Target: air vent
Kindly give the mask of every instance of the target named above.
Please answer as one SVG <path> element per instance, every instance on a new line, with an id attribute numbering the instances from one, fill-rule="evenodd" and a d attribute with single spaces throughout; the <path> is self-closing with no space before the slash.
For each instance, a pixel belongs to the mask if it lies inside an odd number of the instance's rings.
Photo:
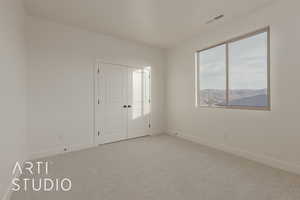
<path id="1" fill-rule="evenodd" d="M 219 20 L 225 16 L 222 14 L 220 15 L 219 15 L 207 21 L 206 24 L 209 24 L 218 20 Z"/>

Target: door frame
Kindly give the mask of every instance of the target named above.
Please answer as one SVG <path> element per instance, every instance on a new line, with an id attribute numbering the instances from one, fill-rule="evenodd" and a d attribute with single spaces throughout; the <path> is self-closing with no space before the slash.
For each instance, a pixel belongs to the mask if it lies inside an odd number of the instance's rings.
<path id="1" fill-rule="evenodd" d="M 150 67 L 150 76 L 149 78 L 150 84 L 149 88 L 150 92 L 150 105 L 149 124 L 149 128 L 151 132 L 152 110 L 152 73 L 151 66 L 136 66 L 123 64 L 105 61 L 101 59 L 96 59 L 96 61 L 93 68 L 93 101 L 94 99 L 93 106 L 93 141 L 94 145 L 98 145 L 97 142 L 96 138 L 98 133 L 97 134 L 98 131 L 96 127 L 96 107 L 98 104 L 99 97 L 97 96 L 98 86 L 98 74 L 101 67 L 101 64 L 105 64 L 116 65 L 127 68 L 144 69 L 147 67 Z"/>

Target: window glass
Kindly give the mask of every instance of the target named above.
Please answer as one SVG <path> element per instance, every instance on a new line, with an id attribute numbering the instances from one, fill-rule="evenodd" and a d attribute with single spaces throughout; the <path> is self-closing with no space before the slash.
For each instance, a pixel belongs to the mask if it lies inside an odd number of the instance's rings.
<path id="1" fill-rule="evenodd" d="M 269 78 L 269 43 L 269 29 L 267 28 L 244 37 L 237 39 L 229 40 L 221 45 L 200 51 L 196 54 L 197 74 L 197 93 L 196 97 L 197 103 L 196 105 L 212 107 L 214 106 L 221 107 L 253 109 L 264 109 L 269 110 L 270 108 L 269 102 L 270 98 Z"/>
<path id="2" fill-rule="evenodd" d="M 230 42 L 228 48 L 229 56 L 229 99 L 228 104 L 231 106 L 243 106 L 260 107 L 264 107 L 268 105 L 268 93 L 267 95 L 268 81 L 267 79 L 268 75 L 267 48 L 267 33 L 266 32 L 241 40 L 231 43 Z"/>
<path id="3" fill-rule="evenodd" d="M 221 45 L 204 51 L 199 52 L 199 57 L 200 71 L 199 69 L 200 77 L 199 85 L 200 91 L 200 105 L 214 106 L 218 106 L 226 104 L 226 92 L 225 94 L 226 88 L 226 45 Z"/>

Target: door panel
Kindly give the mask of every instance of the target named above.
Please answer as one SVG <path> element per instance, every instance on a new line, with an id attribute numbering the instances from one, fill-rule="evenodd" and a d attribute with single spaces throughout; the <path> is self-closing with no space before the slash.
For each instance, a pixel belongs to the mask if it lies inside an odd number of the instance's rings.
<path id="1" fill-rule="evenodd" d="M 150 74 L 148 70 L 144 69 L 136 69 L 128 69 L 129 73 L 128 74 L 128 102 L 131 107 L 128 110 L 128 137 L 131 138 L 143 136 L 149 134 L 150 114 Z"/>
<path id="2" fill-rule="evenodd" d="M 101 144 L 122 140 L 127 138 L 127 108 L 124 108 L 123 105 L 127 105 L 127 79 L 128 79 L 127 75 L 128 73 L 126 68 L 117 65 L 103 64 L 100 67 L 100 71 L 97 77 L 98 82 L 97 89 L 98 96 L 99 100 L 96 105 L 96 143 Z"/>
<path id="3" fill-rule="evenodd" d="M 150 86 L 150 68 L 141 69 L 124 67 L 119 65 L 107 64 L 101 64 L 99 70 L 97 70 L 95 93 L 96 98 L 95 115 L 95 142 L 98 144 L 103 144 L 123 140 L 129 138 L 133 138 L 147 135 L 149 134 L 150 114 L 151 109 L 150 104 L 151 89 Z"/>

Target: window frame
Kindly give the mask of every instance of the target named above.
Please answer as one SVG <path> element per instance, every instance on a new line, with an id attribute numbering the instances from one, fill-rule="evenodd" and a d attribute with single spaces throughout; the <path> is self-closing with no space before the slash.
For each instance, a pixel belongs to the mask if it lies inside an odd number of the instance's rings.
<path id="1" fill-rule="evenodd" d="M 211 108 L 220 108 L 231 109 L 252 110 L 256 110 L 271 111 L 271 92 L 270 85 L 271 87 L 270 77 L 270 28 L 268 25 L 267 27 L 236 37 L 216 44 L 197 51 L 195 53 L 195 94 L 196 92 L 195 98 L 196 100 L 195 105 L 196 107 Z M 257 106 L 240 106 L 228 105 L 229 99 L 229 44 L 235 42 L 252 37 L 262 33 L 267 33 L 267 95 L 268 105 L 266 106 L 261 107 Z M 222 106 L 201 105 L 199 99 L 200 101 L 200 53 L 207 50 L 217 47 L 222 45 L 225 45 L 226 71 L 226 89 L 225 93 L 226 97 L 226 105 Z"/>

